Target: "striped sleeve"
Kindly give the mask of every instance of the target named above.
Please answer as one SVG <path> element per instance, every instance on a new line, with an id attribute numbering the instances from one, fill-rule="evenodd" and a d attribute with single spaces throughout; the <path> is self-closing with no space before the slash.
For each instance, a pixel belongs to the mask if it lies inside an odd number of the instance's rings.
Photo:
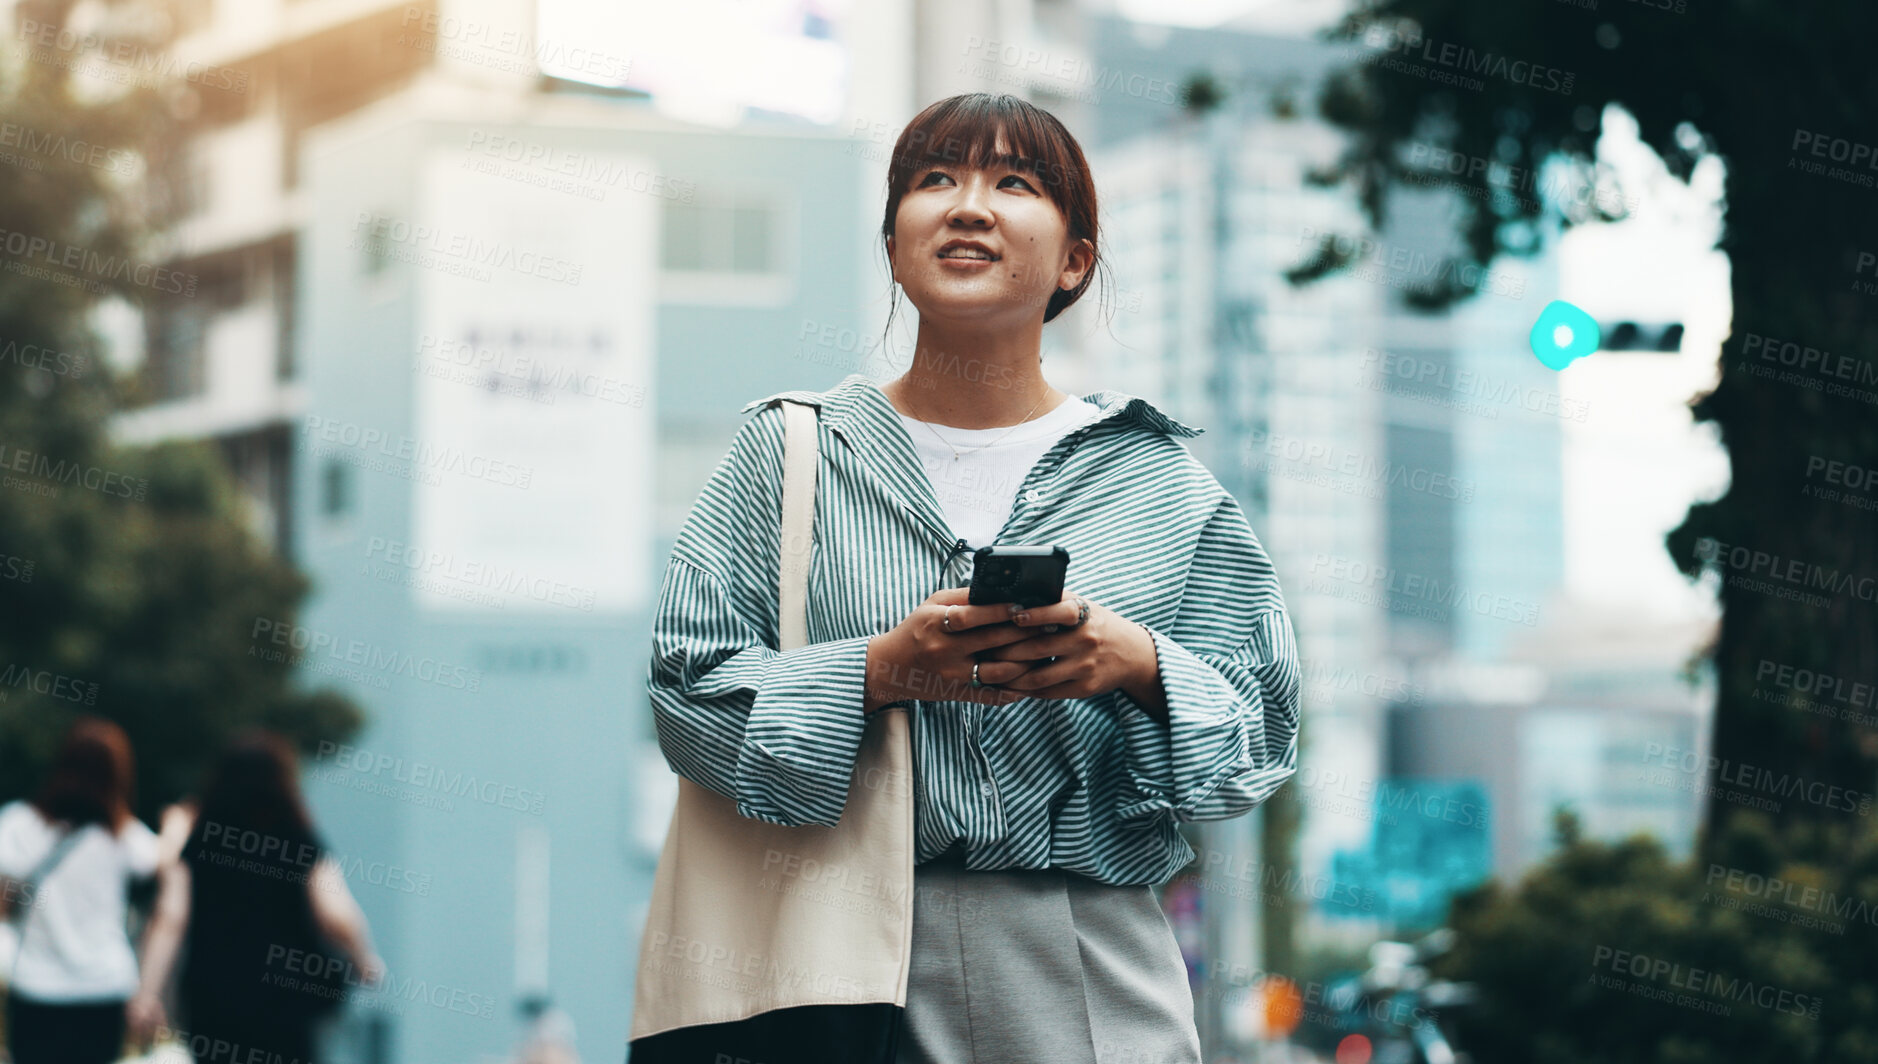
<path id="1" fill-rule="evenodd" d="M 825 641 L 781 652 L 776 649 L 776 550 L 779 539 L 780 417 L 767 410 L 750 421 L 708 483 L 674 545 L 651 622 L 652 651 L 646 684 L 660 748 L 674 772 L 737 802 L 739 815 L 787 826 L 839 823 L 865 726 L 862 708 L 868 637 Z"/>
<path id="2" fill-rule="evenodd" d="M 1235 499 L 1226 495 L 1204 528 L 1195 548 L 1180 609 L 1168 632 L 1146 626 L 1154 641 L 1168 708 L 1167 724 L 1156 722 L 1124 695 L 1120 699 L 1126 773 L 1118 819 L 1139 823 L 1169 813 L 1179 822 L 1239 817 L 1275 792 L 1296 770 L 1300 713 L 1300 677 L 1293 631 L 1271 563 Z"/>

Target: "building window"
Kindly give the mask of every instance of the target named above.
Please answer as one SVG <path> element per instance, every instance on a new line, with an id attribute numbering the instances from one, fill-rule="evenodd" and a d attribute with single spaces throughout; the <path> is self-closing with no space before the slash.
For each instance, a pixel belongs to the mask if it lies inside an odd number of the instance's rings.
<path id="1" fill-rule="evenodd" d="M 738 273 L 759 273 L 772 272 L 775 267 L 772 251 L 773 239 L 774 211 L 761 207 L 744 206 L 730 209 L 730 271 Z"/>
<path id="2" fill-rule="evenodd" d="M 793 298 L 791 273 L 784 267 L 790 242 L 791 212 L 771 199 L 726 197 L 710 202 L 664 202 L 660 245 L 661 299 L 666 302 L 747 305 L 778 304 Z"/>
<path id="3" fill-rule="evenodd" d="M 143 383 L 142 401 L 159 402 L 182 399 L 202 394 L 206 389 L 205 336 L 212 309 L 199 301 L 160 304 L 146 319 L 147 357 L 140 371 Z"/>
<path id="4" fill-rule="evenodd" d="M 350 512 L 353 505 L 350 469 L 344 462 L 329 458 L 322 467 L 320 479 L 320 513 L 326 518 L 339 518 Z"/>
<path id="5" fill-rule="evenodd" d="M 197 145 L 180 151 L 174 172 L 174 183 L 172 187 L 178 217 L 189 218 L 205 212 L 211 204 L 211 173 L 205 146 Z"/>
<path id="6" fill-rule="evenodd" d="M 694 204 L 668 203 L 664 211 L 664 237 L 662 241 L 662 267 L 669 270 L 702 270 L 706 268 L 705 249 L 707 242 L 705 216 L 712 209 Z"/>
<path id="7" fill-rule="evenodd" d="M 294 334 L 296 302 L 294 298 L 296 267 L 294 247 L 291 240 L 280 240 L 272 246 L 270 289 L 277 320 L 275 373 L 277 380 L 285 381 L 294 378 L 296 367 L 295 339 Z"/>
<path id="8" fill-rule="evenodd" d="M 666 202 L 664 209 L 665 234 L 662 243 L 662 266 L 668 270 L 742 274 L 767 274 L 776 272 L 775 239 L 781 212 L 771 203 L 739 203 L 730 205 Z"/>
<path id="9" fill-rule="evenodd" d="M 1385 487 L 1386 563 L 1389 572 L 1400 576 L 1387 589 L 1385 604 L 1396 649 L 1408 657 L 1451 651 L 1456 638 L 1459 607 L 1444 604 L 1443 599 L 1457 593 L 1457 518 L 1455 502 L 1440 491 L 1416 490 L 1410 477 L 1390 477 Z M 1452 478 L 1456 463 L 1455 441 L 1450 429 L 1390 423 L 1384 425 L 1385 457 L 1391 468 L 1414 471 L 1420 476 L 1440 475 Z"/>
<path id="10" fill-rule="evenodd" d="M 372 222 L 359 238 L 358 245 L 360 256 L 360 271 L 366 278 L 374 278 L 384 273 L 392 260 L 390 231 L 395 221 L 388 213 L 374 212 Z"/>

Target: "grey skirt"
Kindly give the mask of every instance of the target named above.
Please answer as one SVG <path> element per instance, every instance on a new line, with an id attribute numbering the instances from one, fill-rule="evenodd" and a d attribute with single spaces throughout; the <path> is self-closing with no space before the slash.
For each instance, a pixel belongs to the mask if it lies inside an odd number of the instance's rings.
<path id="1" fill-rule="evenodd" d="M 1201 1064 L 1201 1053 L 1188 974 L 1172 929 L 1148 885 L 1113 886 L 1067 870 L 970 871 L 956 854 L 916 866 L 908 998 L 896 1064 Z"/>

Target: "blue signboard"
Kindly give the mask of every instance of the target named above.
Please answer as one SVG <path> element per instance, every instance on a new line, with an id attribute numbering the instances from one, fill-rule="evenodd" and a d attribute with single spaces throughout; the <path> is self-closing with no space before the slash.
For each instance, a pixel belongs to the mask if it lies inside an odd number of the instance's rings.
<path id="1" fill-rule="evenodd" d="M 1328 916 L 1382 918 L 1399 927 L 1436 926 L 1445 920 L 1449 901 L 1455 893 L 1483 882 L 1491 873 L 1490 801 L 1483 785 L 1474 781 L 1395 779 L 1382 782 L 1374 797 L 1373 832 L 1367 848 L 1340 852 L 1332 860 L 1332 879 L 1355 889 L 1343 895 L 1376 899 L 1373 907 L 1357 908 L 1333 893 L 1318 908 Z"/>

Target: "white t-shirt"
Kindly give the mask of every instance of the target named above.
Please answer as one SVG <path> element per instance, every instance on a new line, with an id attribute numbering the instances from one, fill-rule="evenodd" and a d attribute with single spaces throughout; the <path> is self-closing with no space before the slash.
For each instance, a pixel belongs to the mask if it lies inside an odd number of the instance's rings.
<path id="1" fill-rule="evenodd" d="M 158 836 L 133 816 L 116 836 L 97 823 L 85 826 L 54 869 L 38 885 L 33 905 L 21 914 L 17 926 L 21 941 L 10 981 L 21 994 L 41 1002 L 56 1003 L 126 999 L 134 994 L 138 985 L 137 962 L 126 931 L 128 879 L 153 875 L 158 865 Z M 0 875 L 24 880 L 50 852 L 60 834 L 29 802 L 13 801 L 0 808 Z"/>
<path id="2" fill-rule="evenodd" d="M 934 487 L 935 494 L 952 529 L 973 548 L 992 544 L 1012 512 L 1018 491 L 1035 464 L 1065 434 L 1100 415 L 1099 407 L 1071 395 L 1047 413 L 1021 425 L 969 430 L 923 421 L 899 414 Z"/>

